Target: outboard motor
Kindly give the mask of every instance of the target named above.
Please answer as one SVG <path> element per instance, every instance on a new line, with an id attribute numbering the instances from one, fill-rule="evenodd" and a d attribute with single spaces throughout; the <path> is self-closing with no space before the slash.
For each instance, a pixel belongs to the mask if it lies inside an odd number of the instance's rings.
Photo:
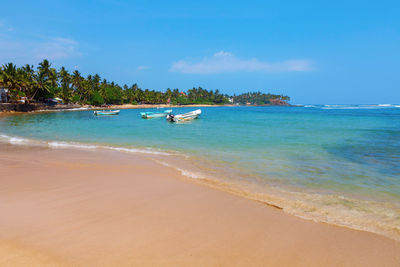
<path id="1" fill-rule="evenodd" d="M 168 121 L 172 122 L 174 117 L 174 115 L 170 113 L 170 114 L 167 115 L 167 121 Z"/>

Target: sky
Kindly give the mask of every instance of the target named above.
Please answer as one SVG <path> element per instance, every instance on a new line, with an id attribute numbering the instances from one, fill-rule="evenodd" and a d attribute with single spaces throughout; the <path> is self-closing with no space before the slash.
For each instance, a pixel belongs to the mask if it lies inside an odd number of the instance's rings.
<path id="1" fill-rule="evenodd" d="M 261 91 L 289 95 L 293 104 L 345 104 L 400 103 L 400 0 L 362 1 L 355 0 L 339 1 L 266 1 L 205 0 L 199 1 L 74 1 L 46 1 L 2 0 L 0 16 L 0 65 L 10 62 L 20 65 L 36 64 L 47 57 L 57 69 L 64 65 L 70 71 L 77 69 L 84 75 L 95 74 L 121 85 L 137 83 L 139 87 L 164 91 L 167 87 L 185 90 L 199 86 L 229 94 L 238 94 L 249 91 Z"/>

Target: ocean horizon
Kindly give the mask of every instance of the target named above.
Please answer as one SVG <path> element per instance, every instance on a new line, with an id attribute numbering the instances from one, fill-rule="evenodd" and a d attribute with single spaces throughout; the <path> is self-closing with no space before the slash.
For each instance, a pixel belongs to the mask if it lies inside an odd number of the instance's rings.
<path id="1" fill-rule="evenodd" d="M 398 240 L 400 236 L 400 104 L 377 104 L 345 105 L 326 104 L 322 105 L 298 105 L 287 107 L 272 106 L 262 107 L 249 106 L 203 107 L 200 119 L 186 123 L 176 124 L 168 123 L 164 118 L 147 120 L 140 118 L 141 109 L 122 110 L 119 116 L 96 117 L 91 110 L 33 113 L 0 117 L 0 142 L 20 146 L 36 146 L 54 149 L 69 148 L 91 150 L 101 149 L 142 154 L 163 165 L 176 169 L 189 178 L 209 182 L 224 190 L 279 207 L 288 213 L 308 219 L 340 225 L 385 235 Z M 183 107 L 173 109 L 173 113 L 182 113 L 195 109 Z"/>

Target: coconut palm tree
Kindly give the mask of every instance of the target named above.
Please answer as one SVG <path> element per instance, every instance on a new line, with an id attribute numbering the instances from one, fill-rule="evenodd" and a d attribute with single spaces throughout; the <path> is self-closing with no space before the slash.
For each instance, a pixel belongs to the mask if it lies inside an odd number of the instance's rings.
<path id="1" fill-rule="evenodd" d="M 22 81 L 21 72 L 17 71 L 17 67 L 13 63 L 9 63 L 2 66 L 2 70 L 0 74 L 1 75 L 0 80 L 4 85 L 6 87 L 9 89 L 9 93 L 11 97 L 11 98 L 15 100 L 17 98 L 18 94 Z"/>
<path id="2" fill-rule="evenodd" d="M 59 79 L 60 77 L 61 92 L 60 94 L 61 98 L 68 102 L 71 100 L 72 96 L 72 90 L 70 86 L 71 84 L 71 76 L 67 70 L 63 67 L 62 67 L 58 73 Z"/>
<path id="3" fill-rule="evenodd" d="M 28 103 L 31 100 L 36 88 L 37 88 L 37 82 L 35 73 L 33 65 L 26 64 L 26 65 L 22 67 L 17 69 L 17 73 L 18 71 L 21 78 L 20 89 L 27 98 Z"/>
<path id="4" fill-rule="evenodd" d="M 74 90 L 74 94 L 78 96 L 80 101 L 82 97 L 81 93 L 82 91 L 82 83 L 83 79 L 79 71 L 77 70 L 75 70 L 72 75 L 72 77 L 71 82 Z"/>
<path id="5" fill-rule="evenodd" d="M 55 70 L 55 69 L 50 68 L 51 65 L 47 59 L 45 59 L 40 63 L 39 63 L 37 68 L 36 83 L 36 87 L 35 91 L 32 96 L 32 99 L 37 98 L 35 99 L 43 98 L 51 92 L 51 88 L 52 88 L 56 87 L 57 83 L 57 74 Z"/>

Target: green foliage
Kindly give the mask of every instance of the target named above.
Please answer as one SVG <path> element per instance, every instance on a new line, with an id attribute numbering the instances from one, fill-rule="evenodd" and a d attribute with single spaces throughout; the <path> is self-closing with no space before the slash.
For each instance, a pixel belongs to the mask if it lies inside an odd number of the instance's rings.
<path id="1" fill-rule="evenodd" d="M 92 105 L 96 105 L 97 106 L 102 105 L 104 104 L 104 100 L 103 98 L 98 91 L 95 91 L 91 98 L 90 102 Z"/>
<path id="2" fill-rule="evenodd" d="M 79 103 L 80 99 L 80 96 L 79 95 L 75 95 L 71 98 L 71 102 L 74 103 Z"/>
<path id="3" fill-rule="evenodd" d="M 271 104 L 271 101 L 276 100 L 289 101 L 290 97 L 282 95 L 277 95 L 268 93 L 268 94 L 263 93 L 259 92 L 250 92 L 248 93 L 244 93 L 237 96 L 236 95 L 232 98 L 234 103 L 245 104 L 258 105 Z"/>
<path id="4" fill-rule="evenodd" d="M 16 100 L 22 96 L 26 96 L 29 101 L 40 101 L 45 102 L 47 98 L 52 98 L 57 97 L 63 99 L 65 103 L 74 103 L 95 105 L 112 104 L 122 104 L 127 103 L 136 104 L 140 103 L 153 104 L 162 104 L 167 103 L 183 105 L 194 104 L 221 104 L 236 103 L 245 104 L 249 103 L 258 105 L 271 103 L 271 100 L 278 100 L 289 101 L 289 97 L 281 95 L 266 94 L 259 92 L 247 93 L 231 97 L 220 93 L 219 90 L 207 90 L 200 87 L 190 89 L 184 92 L 176 88 L 172 90 L 169 88 L 164 92 L 139 88 L 136 83 L 131 86 L 125 85 L 122 87 L 114 83 L 101 78 L 98 74 L 82 77 L 81 73 L 77 70 L 70 74 L 63 66 L 59 71 L 51 67 L 51 63 L 45 59 L 38 66 L 35 71 L 34 66 L 26 65 L 22 67 L 18 67 L 11 62 L 0 67 L 0 84 L 8 88 L 11 99 Z"/>

